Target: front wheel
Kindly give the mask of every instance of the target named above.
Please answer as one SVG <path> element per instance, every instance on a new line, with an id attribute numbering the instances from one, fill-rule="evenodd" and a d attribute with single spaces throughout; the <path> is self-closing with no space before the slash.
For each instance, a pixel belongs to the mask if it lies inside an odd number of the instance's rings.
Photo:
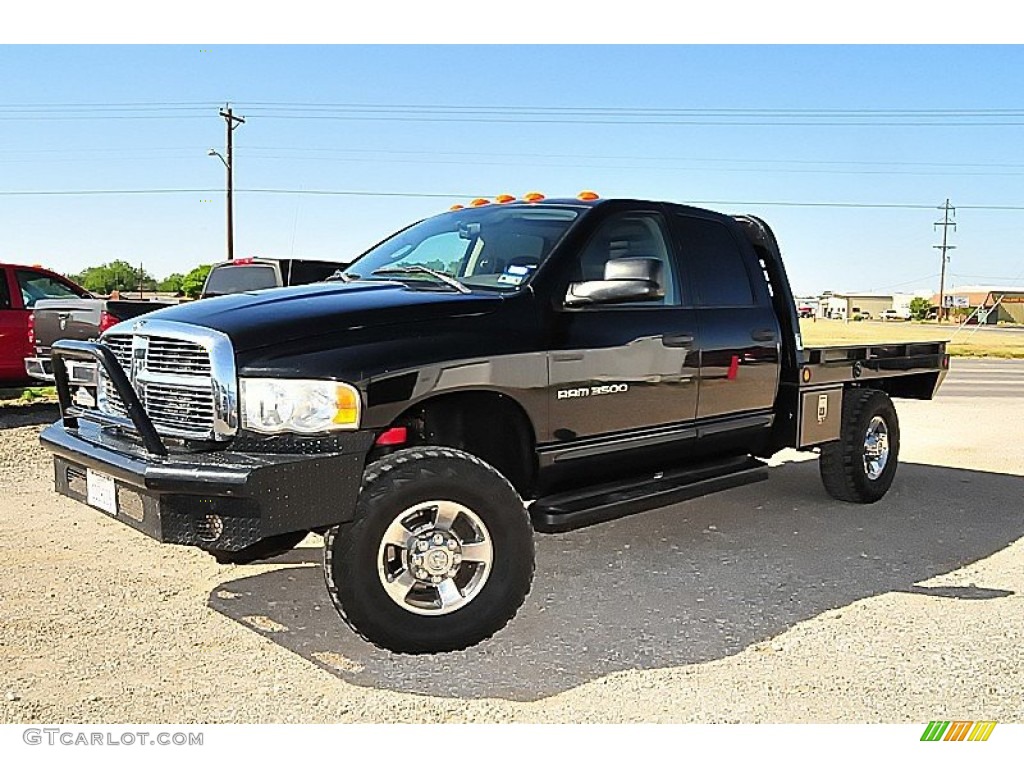
<path id="1" fill-rule="evenodd" d="M 819 464 L 820 473 L 825 490 L 834 498 L 857 503 L 873 503 L 882 498 L 890 488 L 897 468 L 900 440 L 899 425 L 894 405 L 885 392 L 868 389 L 849 389 L 844 392 L 840 440 L 822 446 Z"/>
<path id="2" fill-rule="evenodd" d="M 336 609 L 349 626 L 372 643 L 397 653 L 429 653 L 464 649 L 493 635 L 515 615 L 530 589 L 534 566 L 532 529 L 523 502 L 507 480 L 491 466 L 464 451 L 438 447 L 400 449 L 366 468 L 353 522 L 334 527 L 326 532 L 324 565 L 327 587 Z"/>

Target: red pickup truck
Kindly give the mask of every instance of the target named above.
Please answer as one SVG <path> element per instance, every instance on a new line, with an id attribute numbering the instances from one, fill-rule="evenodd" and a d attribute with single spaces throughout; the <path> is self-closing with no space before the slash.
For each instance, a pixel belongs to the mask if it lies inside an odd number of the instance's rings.
<path id="1" fill-rule="evenodd" d="M 24 359 L 34 354 L 34 340 L 32 336 L 32 310 L 37 300 L 56 298 L 87 298 L 91 296 L 89 292 L 61 275 L 37 266 L 26 266 L 0 263 L 0 385 L 13 385 L 31 381 L 26 374 Z"/>

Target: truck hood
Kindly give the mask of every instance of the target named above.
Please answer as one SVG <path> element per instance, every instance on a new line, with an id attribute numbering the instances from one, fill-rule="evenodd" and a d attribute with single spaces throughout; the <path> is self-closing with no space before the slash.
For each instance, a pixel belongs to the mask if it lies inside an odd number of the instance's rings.
<path id="1" fill-rule="evenodd" d="M 361 281 L 353 283 L 327 283 L 272 289 L 205 299 L 160 310 L 147 315 L 146 319 L 174 321 L 213 329 L 228 335 L 237 351 L 249 351 L 364 327 L 397 324 L 414 324 L 442 318 L 489 313 L 502 304 L 501 296 L 483 293 L 462 294 L 440 289 L 410 288 L 401 283 Z"/>

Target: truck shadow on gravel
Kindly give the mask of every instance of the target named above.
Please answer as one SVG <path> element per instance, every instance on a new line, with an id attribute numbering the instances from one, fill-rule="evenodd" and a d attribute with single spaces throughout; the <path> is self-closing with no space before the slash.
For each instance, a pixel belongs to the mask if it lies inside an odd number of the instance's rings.
<path id="1" fill-rule="evenodd" d="M 0 429 L 18 427 L 47 425 L 56 421 L 61 417 L 57 403 L 47 402 L 40 403 L 16 404 L 0 406 Z"/>
<path id="2" fill-rule="evenodd" d="M 343 624 L 327 598 L 319 565 L 320 549 L 298 549 L 279 559 L 280 569 L 223 583 L 210 595 L 210 607 L 351 683 L 375 688 L 448 697 L 537 700 L 620 670 L 674 667 L 723 658 L 781 633 L 800 622 L 866 597 L 892 591 L 912 592 L 942 599 L 997 599 L 1012 593 L 996 584 L 958 587 L 919 587 L 914 584 L 993 554 L 1024 535 L 1024 477 L 903 463 L 891 492 L 876 505 L 858 506 L 831 501 L 821 488 L 815 461 L 790 463 L 773 470 L 770 481 L 564 534 L 537 536 L 537 570 L 533 590 L 517 617 L 493 639 L 464 652 L 418 657 L 391 654 L 363 642 Z"/>

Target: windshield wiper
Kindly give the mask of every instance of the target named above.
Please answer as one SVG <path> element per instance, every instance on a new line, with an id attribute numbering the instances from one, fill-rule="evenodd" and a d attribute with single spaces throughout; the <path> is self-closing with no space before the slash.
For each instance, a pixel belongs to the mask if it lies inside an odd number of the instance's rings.
<path id="1" fill-rule="evenodd" d="M 410 265 L 409 266 L 377 269 L 370 275 L 409 274 L 420 273 L 429 275 L 443 282 L 461 293 L 468 294 L 472 292 L 468 287 L 455 278 L 442 272 L 420 265 Z"/>
<path id="2" fill-rule="evenodd" d="M 347 283 L 355 281 L 359 279 L 359 275 L 349 274 L 343 270 L 338 269 L 324 280 L 328 282 L 333 281 L 339 281 Z"/>

